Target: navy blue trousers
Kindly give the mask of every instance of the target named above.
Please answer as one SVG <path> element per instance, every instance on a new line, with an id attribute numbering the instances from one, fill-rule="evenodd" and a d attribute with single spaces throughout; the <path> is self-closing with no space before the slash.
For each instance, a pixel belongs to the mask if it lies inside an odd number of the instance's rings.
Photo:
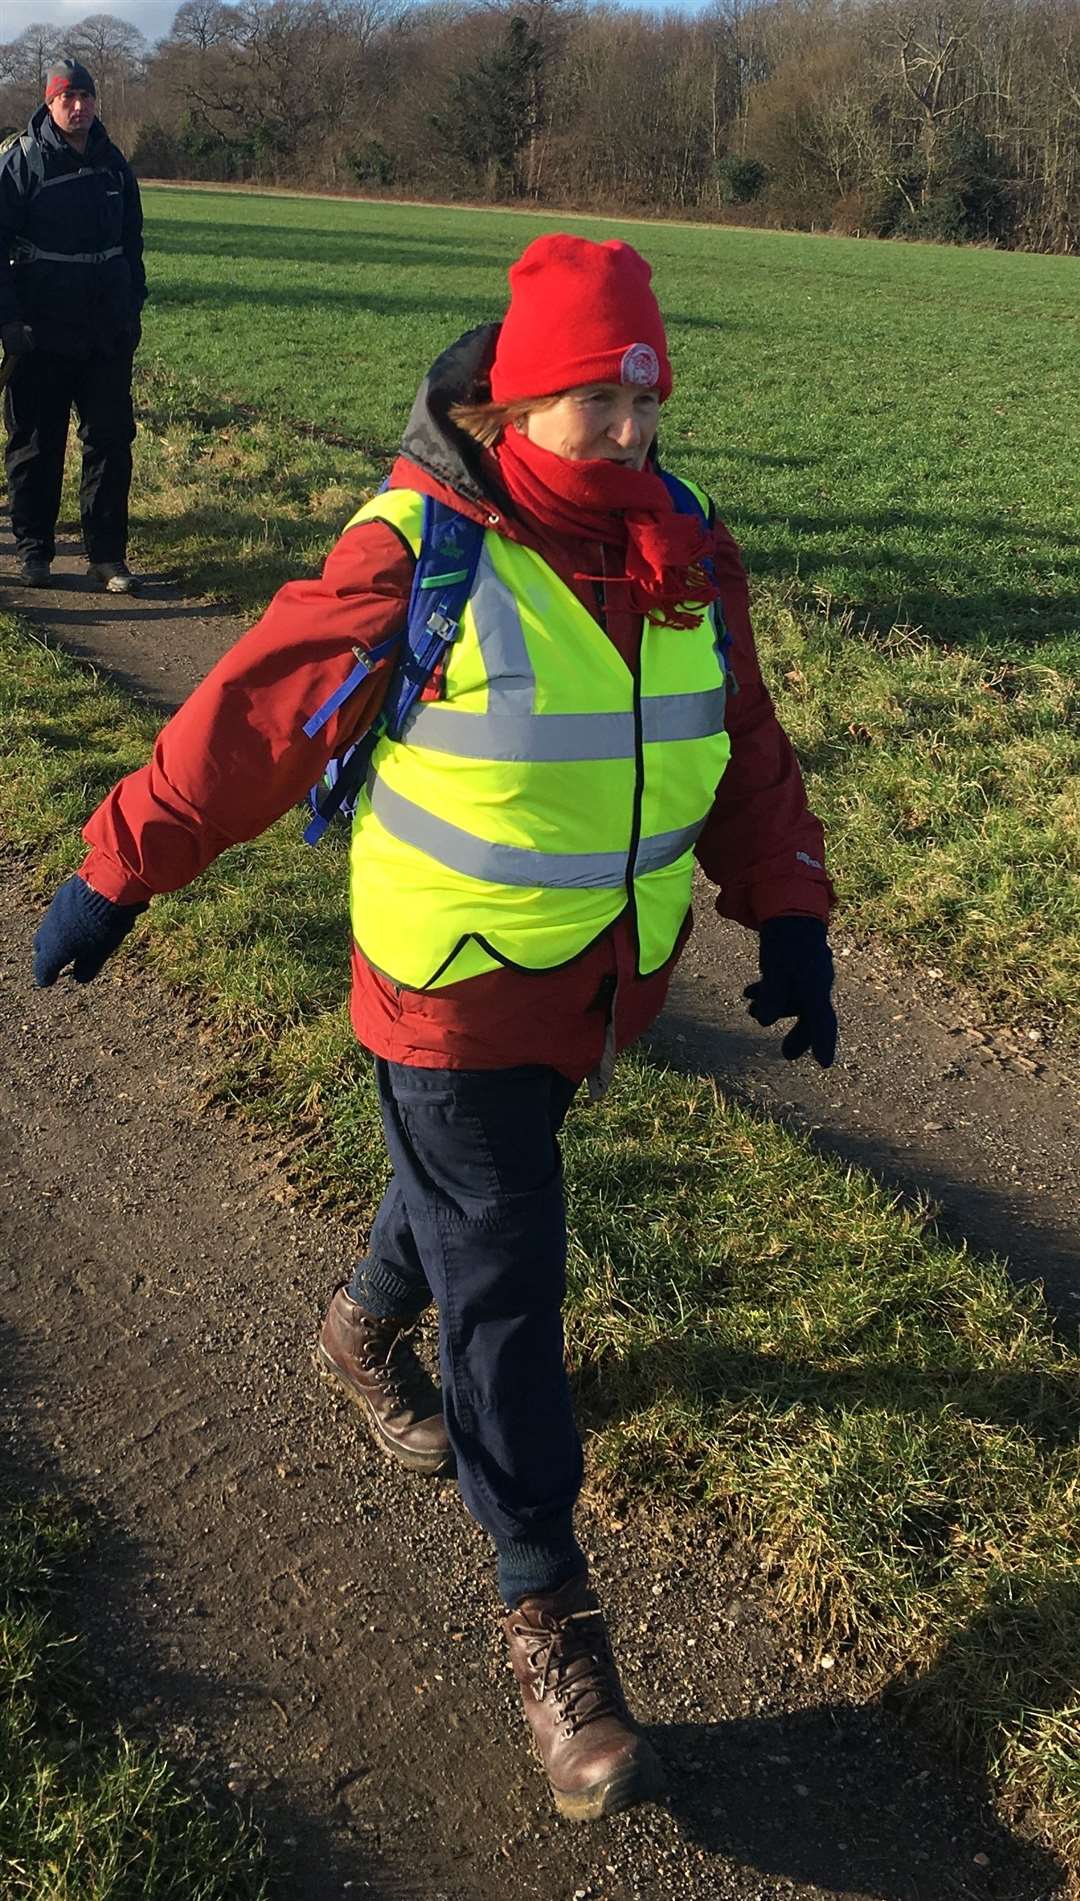
<path id="1" fill-rule="evenodd" d="M 432 1070 L 377 1061 L 376 1069 L 384 1129 L 394 1173 L 373 1224 L 368 1253 L 355 1272 L 348 1292 L 370 1312 L 415 1316 L 434 1300 L 438 1309 L 444 1410 L 464 1502 L 497 1545 L 501 1594 L 510 1605 L 531 1592 L 553 1589 L 586 1567 L 571 1524 L 584 1468 L 565 1367 L 561 1307 L 565 1290 L 566 1230 L 562 1168 L 558 1136 L 576 1087 L 553 1069 L 536 1065 L 489 1071 Z"/>

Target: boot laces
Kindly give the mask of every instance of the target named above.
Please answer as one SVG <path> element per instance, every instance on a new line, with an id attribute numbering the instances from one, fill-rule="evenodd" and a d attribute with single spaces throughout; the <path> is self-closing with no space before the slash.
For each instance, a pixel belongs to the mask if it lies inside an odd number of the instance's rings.
<path id="1" fill-rule="evenodd" d="M 568 1736 L 602 1717 L 625 1715 L 602 1613 L 598 1607 L 569 1613 L 560 1620 L 543 1615 L 539 1624 L 519 1622 L 515 1626 L 517 1634 L 530 1640 L 529 1665 L 537 1673 L 533 1680 L 533 1693 L 539 1703 L 551 1694 Z"/>
<path id="2" fill-rule="evenodd" d="M 384 1356 L 382 1350 L 385 1340 L 385 1332 L 382 1338 L 374 1330 L 368 1341 L 364 1364 L 366 1370 L 373 1374 L 380 1388 L 387 1396 L 403 1405 L 418 1397 L 423 1374 L 408 1345 L 416 1331 L 416 1324 L 394 1331 Z M 405 1352 L 398 1352 L 401 1347 L 406 1347 Z"/>

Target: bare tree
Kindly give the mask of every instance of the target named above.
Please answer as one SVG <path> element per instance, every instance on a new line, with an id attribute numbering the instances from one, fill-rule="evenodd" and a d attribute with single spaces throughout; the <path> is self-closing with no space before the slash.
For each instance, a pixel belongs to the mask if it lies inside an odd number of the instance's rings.
<path id="1" fill-rule="evenodd" d="M 972 96 L 965 86 L 962 62 L 972 25 L 968 17 L 959 13 L 951 17 L 938 10 L 927 21 L 906 17 L 898 19 L 895 45 L 904 89 L 915 108 L 915 117 L 919 130 L 918 143 L 925 168 L 916 199 L 912 197 L 900 174 L 897 181 L 913 212 L 933 187 L 944 136 L 972 103 Z"/>
<path id="2" fill-rule="evenodd" d="M 62 51 L 63 35 L 61 29 L 50 24 L 35 23 L 27 27 L 12 41 L 0 45 L 0 85 L 29 90 L 37 103 L 42 98 L 47 70 Z"/>
<path id="3" fill-rule="evenodd" d="M 685 209 L 739 217 L 732 205 L 760 192 L 752 214 L 782 223 L 987 239 L 1064 250 L 1080 248 L 1080 0 L 710 0 L 705 13 L 647 12 L 596 0 L 182 0 L 169 38 L 153 53 L 108 34 L 97 15 L 82 24 L 102 36 L 83 40 L 87 63 L 146 71 L 137 102 L 160 154 L 171 144 L 176 175 L 255 177 L 339 185 L 354 180 L 437 195 L 521 193 L 566 204 Z M 52 28 L 34 28 L 0 51 L 0 109 L 8 112 L 21 74 L 32 102 L 44 64 L 57 51 Z"/>

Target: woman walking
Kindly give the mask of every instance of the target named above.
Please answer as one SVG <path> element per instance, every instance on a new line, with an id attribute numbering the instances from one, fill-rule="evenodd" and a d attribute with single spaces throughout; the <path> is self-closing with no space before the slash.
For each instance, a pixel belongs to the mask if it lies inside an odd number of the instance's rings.
<path id="1" fill-rule="evenodd" d="M 630 245 L 555 235 L 537 239 L 511 269 L 507 316 L 454 342 L 421 386 L 389 484 L 350 522 L 317 581 L 289 583 L 162 732 L 149 765 L 117 786 L 84 828 L 90 856 L 59 892 L 37 936 L 36 981 L 48 985 L 68 963 L 87 982 L 154 895 L 186 884 L 230 843 L 256 835 L 301 798 L 326 765 L 375 720 L 399 651 L 424 534 L 425 497 L 447 505 L 483 542 L 458 634 L 399 737 L 379 736 L 352 826 L 353 1026 L 373 1056 L 392 1173 L 362 1260 L 334 1297 L 317 1344 L 320 1363 L 360 1405 L 378 1444 L 407 1468 L 457 1474 L 465 1504 L 494 1541 L 507 1642 L 529 1722 L 560 1812 L 584 1820 L 622 1808 L 658 1787 L 655 1757 L 628 1712 L 573 1520 L 583 1461 L 562 1354 L 566 1227 L 558 1132 L 580 1086 L 602 1095 L 616 1056 L 655 1019 L 688 934 L 694 861 L 719 886 L 718 909 L 759 933 L 761 978 L 746 994 L 759 1023 L 795 1017 L 783 1053 L 831 1063 L 836 1039 L 822 833 L 757 667 L 740 556 L 702 491 L 662 479 L 655 434 L 673 379 L 649 266 Z M 432 1301 L 439 1312 L 441 1394 L 420 1370 L 406 1335 Z M 312 738 L 310 715 L 357 673 L 365 675 Z"/>

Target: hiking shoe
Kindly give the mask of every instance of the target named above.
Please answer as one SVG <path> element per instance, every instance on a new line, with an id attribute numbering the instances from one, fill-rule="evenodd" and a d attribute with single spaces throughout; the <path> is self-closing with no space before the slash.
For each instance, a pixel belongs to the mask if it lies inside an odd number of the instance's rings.
<path id="1" fill-rule="evenodd" d="M 454 1465 L 438 1389 L 418 1361 L 408 1336 L 414 1322 L 407 1317 L 377 1318 L 351 1299 L 343 1286 L 336 1291 L 323 1325 L 316 1350 L 316 1365 L 337 1380 L 363 1411 L 370 1430 L 380 1447 L 408 1469 L 434 1475 L 453 1473 Z"/>
<path id="2" fill-rule="evenodd" d="M 30 587 L 37 588 L 48 586 L 51 578 L 49 561 L 39 557 L 29 557 L 22 562 L 21 574 L 24 584 Z"/>
<path id="3" fill-rule="evenodd" d="M 573 1821 L 596 1820 L 660 1793 L 664 1782 L 658 1759 L 628 1712 L 600 1608 L 586 1576 L 580 1575 L 553 1592 L 528 1597 L 504 1617 L 503 1626 L 530 1727 L 560 1813 Z"/>
<path id="4" fill-rule="evenodd" d="M 91 581 L 106 591 L 117 594 L 129 594 L 138 592 L 140 585 L 139 578 L 132 574 L 124 561 L 92 563 L 88 568 L 88 576 Z"/>

